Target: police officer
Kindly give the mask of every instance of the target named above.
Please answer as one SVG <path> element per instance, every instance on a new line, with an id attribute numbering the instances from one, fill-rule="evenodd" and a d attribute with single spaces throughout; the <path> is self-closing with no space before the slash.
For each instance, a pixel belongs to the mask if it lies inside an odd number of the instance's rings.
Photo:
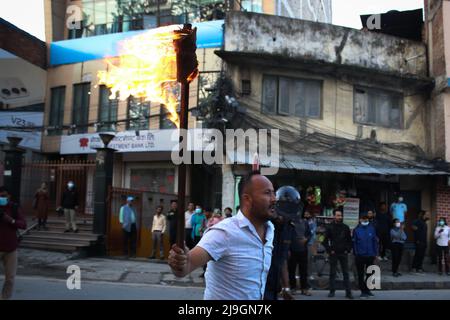
<path id="1" fill-rule="evenodd" d="M 278 189 L 276 193 L 276 215 L 272 220 L 275 227 L 275 233 L 273 243 L 274 247 L 272 255 L 271 267 L 269 271 L 264 296 L 264 300 L 277 300 L 278 293 L 282 288 L 282 294 L 284 299 L 290 300 L 294 299 L 290 292 L 288 281 L 287 259 L 291 241 L 294 236 L 295 228 L 293 221 L 296 216 L 302 207 L 300 194 L 293 186 L 283 186 Z"/>

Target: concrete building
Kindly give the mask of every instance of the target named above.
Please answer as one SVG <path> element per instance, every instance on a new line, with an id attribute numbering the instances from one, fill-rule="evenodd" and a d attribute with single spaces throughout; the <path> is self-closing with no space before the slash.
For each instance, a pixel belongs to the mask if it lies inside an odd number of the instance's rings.
<path id="1" fill-rule="evenodd" d="M 353 220 L 347 215 L 348 223 L 355 224 L 359 210 L 377 209 L 380 202 L 392 203 L 399 195 L 403 196 L 409 208 L 406 222 L 408 230 L 420 209 L 428 210 L 436 219 L 439 194 L 438 183 L 449 171 L 430 155 L 433 145 L 428 130 L 430 126 L 428 99 L 435 85 L 427 70 L 427 49 L 425 43 L 379 33 L 363 31 L 310 21 L 240 12 L 232 12 L 225 19 L 224 48 L 216 52 L 226 63 L 226 71 L 236 89 L 238 102 L 246 109 L 246 115 L 231 125 L 237 128 L 280 129 L 281 156 L 278 175 L 271 177 L 275 185 L 291 184 L 299 188 L 305 198 L 314 196 L 322 200 L 307 203 L 309 210 L 323 216 L 329 215 L 341 191 L 349 198 L 347 205 L 358 203 L 359 207 Z M 223 167 L 223 205 L 236 201 L 235 186 L 241 175 L 248 171 L 252 158 L 249 154 L 237 154 L 237 161 L 242 163 Z M 349 207 L 348 212 L 356 213 Z"/>

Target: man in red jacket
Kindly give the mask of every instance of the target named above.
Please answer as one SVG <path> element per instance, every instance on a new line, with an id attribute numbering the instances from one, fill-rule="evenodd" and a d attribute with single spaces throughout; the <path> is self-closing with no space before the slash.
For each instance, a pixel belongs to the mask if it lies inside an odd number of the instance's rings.
<path id="1" fill-rule="evenodd" d="M 17 249 L 18 245 L 17 230 L 26 228 L 26 222 L 23 214 L 18 204 L 11 201 L 11 197 L 8 191 L 4 187 L 0 187 L 0 259 L 3 263 L 5 272 L 5 279 L 0 300 L 10 299 L 13 293 L 14 281 L 17 268 Z"/>

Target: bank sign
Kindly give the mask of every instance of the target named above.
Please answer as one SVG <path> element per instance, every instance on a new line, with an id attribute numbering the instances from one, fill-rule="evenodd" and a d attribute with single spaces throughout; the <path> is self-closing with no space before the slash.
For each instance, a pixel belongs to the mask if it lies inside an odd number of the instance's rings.
<path id="1" fill-rule="evenodd" d="M 161 130 L 152 130 L 130 131 L 120 132 L 116 133 L 114 139 L 109 143 L 108 147 L 112 148 L 121 153 L 126 152 L 138 152 L 161 151 L 172 151 L 178 144 L 178 139 L 179 131 L 176 129 L 165 129 Z M 61 141 L 60 154 L 88 154 L 96 152 L 95 148 L 100 148 L 104 146 L 98 134 L 78 134 L 61 137 Z M 193 151 L 202 150 L 202 147 L 192 146 L 197 144 L 192 143 L 192 140 L 201 141 L 205 138 L 203 129 L 189 129 L 188 145 L 188 149 Z"/>
<path id="2" fill-rule="evenodd" d="M 41 133 L 39 130 L 31 129 L 27 131 L 26 127 L 39 127 L 43 125 L 43 112 L 30 112 L 8 111 L 0 111 L 0 127 L 5 128 L 0 131 L 0 142 L 4 143 L 8 143 L 7 137 L 20 137 L 22 140 L 19 147 L 40 151 L 41 147 Z M 11 127 L 11 131 L 7 129 Z"/>

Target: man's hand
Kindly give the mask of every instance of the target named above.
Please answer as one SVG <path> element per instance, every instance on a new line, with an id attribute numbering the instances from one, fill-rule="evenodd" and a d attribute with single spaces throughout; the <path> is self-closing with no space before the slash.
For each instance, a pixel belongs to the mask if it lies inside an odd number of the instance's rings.
<path id="1" fill-rule="evenodd" d="M 13 218 L 6 214 L 4 214 L 3 217 L 3 221 L 5 221 L 7 223 L 11 223 L 15 220 Z"/>
<path id="2" fill-rule="evenodd" d="M 188 254 L 189 250 L 185 247 L 184 250 L 183 250 L 175 244 L 174 244 L 169 252 L 168 263 L 171 268 L 173 273 L 178 277 L 183 277 L 187 275 L 188 271 Z"/>

